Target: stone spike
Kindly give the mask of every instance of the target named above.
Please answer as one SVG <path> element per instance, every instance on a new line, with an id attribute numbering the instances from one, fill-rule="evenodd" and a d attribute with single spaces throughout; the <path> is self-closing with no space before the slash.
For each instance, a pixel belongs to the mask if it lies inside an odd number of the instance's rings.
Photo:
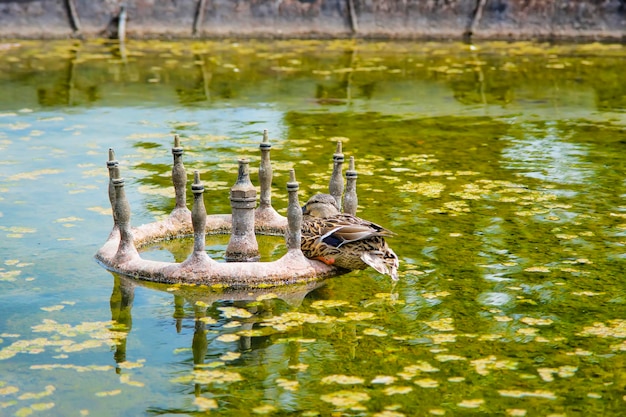
<path id="1" fill-rule="evenodd" d="M 342 142 L 338 140 L 335 154 L 333 156 L 333 169 L 330 180 L 329 187 L 329 192 L 335 199 L 339 208 L 343 207 L 342 206 L 342 198 L 344 186 L 342 175 L 342 165 L 344 161 L 344 156 L 342 152 Z"/>
<path id="2" fill-rule="evenodd" d="M 286 243 L 289 250 L 301 250 L 301 238 L 302 216 L 302 210 L 299 203 L 298 196 L 299 183 L 296 181 L 295 170 L 290 168 L 289 175 L 290 178 L 287 184 L 288 198 L 289 199 L 287 212 L 288 226 L 286 236 Z"/>
<path id="3" fill-rule="evenodd" d="M 261 160 L 259 168 L 260 196 L 260 208 L 265 209 L 271 207 L 271 185 L 273 173 L 270 157 L 271 144 L 269 143 L 268 130 L 266 129 L 263 133 L 263 139 L 260 145 L 261 155 Z"/>
<path id="4" fill-rule="evenodd" d="M 186 209 L 186 188 L 187 182 L 186 171 L 183 163 L 182 156 L 184 151 L 182 147 L 181 147 L 179 135 L 175 134 L 174 137 L 174 146 L 172 149 L 173 159 L 172 176 L 172 180 L 175 191 L 175 201 L 176 199 L 175 209 Z"/>
<path id="5" fill-rule="evenodd" d="M 107 162 L 107 166 L 109 174 L 109 178 L 108 193 L 109 199 L 112 209 L 114 224 L 117 228 L 117 223 L 115 217 L 115 188 L 112 181 L 116 178 L 119 178 L 119 164 L 117 160 L 115 160 L 115 154 L 113 149 L 109 147 L 108 154 L 109 158 Z"/>
<path id="6" fill-rule="evenodd" d="M 119 178 L 119 171 L 117 177 L 112 181 L 115 188 L 115 195 L 114 218 L 120 231 L 120 240 L 117 252 L 115 258 L 117 262 L 122 263 L 138 256 L 138 253 L 135 247 L 133 236 L 130 225 L 131 209 L 125 194 L 124 185 L 125 181 L 123 178 Z"/>
<path id="7" fill-rule="evenodd" d="M 194 232 L 194 253 L 205 253 L 206 241 L 205 236 L 207 217 L 203 196 L 204 191 L 204 187 L 200 180 L 200 176 L 199 171 L 195 170 L 194 173 L 194 182 L 191 187 L 194 195 L 194 201 L 191 213 L 193 230 Z"/>
<path id="8" fill-rule="evenodd" d="M 354 158 L 355 157 L 351 156 L 349 162 L 349 168 L 346 172 L 346 191 L 344 197 L 344 212 L 352 215 L 356 215 L 358 204 L 358 199 L 356 190 L 357 174 L 355 167 Z"/>

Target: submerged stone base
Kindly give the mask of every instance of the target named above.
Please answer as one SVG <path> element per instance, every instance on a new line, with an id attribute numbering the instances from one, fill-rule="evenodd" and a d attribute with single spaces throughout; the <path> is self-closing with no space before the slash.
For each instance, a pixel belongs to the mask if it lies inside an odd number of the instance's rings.
<path id="1" fill-rule="evenodd" d="M 423 38 L 444 39 L 469 37 L 487 39 L 600 39 L 623 40 L 626 35 L 626 0 L 620 0 L 403 0 L 164 0 L 160 1 L 122 0 L 95 1 L 87 0 L 5 0 L 0 3 L 0 36 L 23 38 L 55 38 L 73 36 L 98 37 L 189 37 L 301 37 L 314 38 L 355 36 L 373 38 Z"/>

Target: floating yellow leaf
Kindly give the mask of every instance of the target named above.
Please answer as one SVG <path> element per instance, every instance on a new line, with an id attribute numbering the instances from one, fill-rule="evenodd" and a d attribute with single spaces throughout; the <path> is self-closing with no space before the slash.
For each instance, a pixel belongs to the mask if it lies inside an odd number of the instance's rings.
<path id="1" fill-rule="evenodd" d="M 17 280 L 17 278 L 16 277 L 20 275 L 22 271 L 18 270 L 15 270 L 11 271 L 0 271 L 0 281 L 13 282 Z"/>
<path id="2" fill-rule="evenodd" d="M 342 319 L 346 319 L 352 321 L 358 321 L 367 320 L 375 318 L 375 314 L 370 312 L 349 312 L 345 313 Z"/>
<path id="3" fill-rule="evenodd" d="M 493 355 L 483 359 L 472 360 L 470 363 L 475 367 L 476 372 L 483 376 L 489 374 L 491 370 L 513 370 L 517 369 L 517 362 L 510 360 L 499 360 Z"/>
<path id="4" fill-rule="evenodd" d="M 239 335 L 235 334 L 225 334 L 221 335 L 216 338 L 218 341 L 225 342 L 225 343 L 239 341 L 240 337 Z"/>
<path id="5" fill-rule="evenodd" d="M 23 407 L 21 408 L 15 412 L 15 416 L 18 417 L 25 417 L 30 416 L 33 412 L 34 411 L 32 408 L 28 407 Z"/>
<path id="6" fill-rule="evenodd" d="M 221 384 L 242 381 L 243 377 L 239 373 L 231 371 L 211 370 L 199 369 L 193 370 L 193 379 L 195 383 L 201 384 L 205 384 L 214 383 Z"/>
<path id="7" fill-rule="evenodd" d="M 374 328 L 368 328 L 363 330 L 363 334 L 366 335 L 379 337 L 383 337 L 388 335 L 387 333 L 378 329 Z"/>
<path id="8" fill-rule="evenodd" d="M 98 397 L 102 397 L 113 396 L 121 394 L 122 390 L 120 389 L 115 389 L 117 390 L 103 391 L 97 392 L 94 394 Z"/>
<path id="9" fill-rule="evenodd" d="M 558 234 L 554 235 L 559 239 L 564 240 L 570 240 L 574 239 L 578 237 L 578 235 L 568 234 Z"/>
<path id="10" fill-rule="evenodd" d="M 436 182 L 422 182 L 418 183 L 406 183 L 397 187 L 400 192 L 412 192 L 431 198 L 438 198 L 441 194 L 445 188 L 444 184 Z"/>
<path id="11" fill-rule="evenodd" d="M 239 318 L 248 318 L 252 317 L 252 313 L 246 310 L 241 308 L 231 307 L 218 307 L 217 309 L 221 311 L 222 311 L 222 315 L 226 318 L 238 317 Z"/>
<path id="12" fill-rule="evenodd" d="M 450 354 L 437 354 L 439 355 L 435 355 L 435 359 L 441 362 L 458 361 L 463 361 L 468 359 L 462 356 Z"/>
<path id="13" fill-rule="evenodd" d="M 543 390 L 538 390 L 530 392 L 531 391 L 509 390 L 499 390 L 498 392 L 501 396 L 517 398 L 530 397 L 549 399 L 553 400 L 557 397 L 551 392 Z"/>
<path id="14" fill-rule="evenodd" d="M 88 210 L 102 215 L 111 216 L 112 214 L 112 209 L 109 207 L 93 206 L 95 207 L 90 207 L 86 209 Z"/>
<path id="15" fill-rule="evenodd" d="M 224 361 L 231 361 L 240 358 L 241 354 L 242 353 L 236 352 L 227 352 L 227 353 L 220 356 L 220 359 Z"/>
<path id="16" fill-rule="evenodd" d="M 592 326 L 584 327 L 582 332 L 579 333 L 579 335 L 586 336 L 609 337 L 622 338 L 626 338 L 626 320 L 618 319 L 614 320 L 610 320 L 608 326 L 603 323 L 599 322 L 594 323 Z"/>
<path id="17" fill-rule="evenodd" d="M 484 404 L 484 399 L 467 399 L 469 400 L 464 400 L 457 404 L 457 406 L 464 408 L 477 408 Z"/>
<path id="18" fill-rule="evenodd" d="M 578 348 L 573 352 L 567 352 L 566 355 L 571 356 L 575 355 L 578 356 L 592 356 L 593 354 L 592 352 Z"/>
<path id="19" fill-rule="evenodd" d="M 259 406 L 252 409 L 252 413 L 263 415 L 272 413 L 278 410 L 275 406 L 268 404 L 260 406 Z"/>
<path id="20" fill-rule="evenodd" d="M 381 384 L 388 385 L 394 383 L 397 379 L 396 377 L 390 376 L 377 376 L 370 382 L 373 384 Z"/>
<path id="21" fill-rule="evenodd" d="M 299 372 L 303 372 L 307 370 L 309 366 L 310 365 L 306 364 L 300 363 L 302 364 L 291 365 L 287 366 L 289 367 L 289 369 L 295 370 Z"/>
<path id="22" fill-rule="evenodd" d="M 444 343 L 452 343 L 456 342 L 457 335 L 455 334 L 433 334 L 435 335 L 430 335 L 432 342 L 436 345 Z"/>
<path id="23" fill-rule="evenodd" d="M 433 329 L 440 331 L 451 331 L 455 330 L 453 323 L 454 322 L 453 318 L 444 318 L 437 320 L 428 322 L 424 322 L 425 324 Z"/>
<path id="24" fill-rule="evenodd" d="M 43 411 L 51 409 L 55 406 L 55 403 L 51 402 L 47 402 L 49 403 L 36 403 L 31 405 L 31 408 L 35 411 Z"/>
<path id="25" fill-rule="evenodd" d="M 140 360 L 136 362 L 134 362 L 126 361 L 117 363 L 117 367 L 121 369 L 131 369 L 140 368 L 144 366 L 143 364 L 146 360 Z"/>
<path id="26" fill-rule="evenodd" d="M 49 175 L 58 174 L 63 172 L 63 170 L 57 169 L 42 169 L 40 170 L 36 170 L 34 171 L 15 174 L 7 178 L 8 181 L 35 180 L 36 180 L 45 175 Z"/>
<path id="27" fill-rule="evenodd" d="M 558 371 L 554 368 L 538 368 L 537 371 L 539 375 L 542 379 L 543 380 L 547 382 L 552 382 L 554 379 L 552 375 Z"/>
<path id="28" fill-rule="evenodd" d="M 19 396 L 18 399 L 23 400 L 37 399 L 45 397 L 53 394 L 55 390 L 55 387 L 51 385 L 47 385 L 49 386 L 46 386 L 44 391 L 36 393 L 25 393 Z"/>
<path id="29" fill-rule="evenodd" d="M 438 291 L 440 292 L 430 293 L 425 293 L 421 296 L 427 299 L 433 299 L 438 298 L 445 297 L 450 295 L 450 292 L 446 291 Z"/>
<path id="30" fill-rule="evenodd" d="M 581 292 L 574 292 L 571 294 L 578 296 L 586 296 L 590 297 L 603 295 L 606 293 L 602 292 L 583 291 L 579 291 Z"/>
<path id="31" fill-rule="evenodd" d="M 385 388 L 383 391 L 385 395 L 389 396 L 398 394 L 401 395 L 406 394 L 414 390 L 413 389 L 413 388 L 409 386 L 392 386 Z"/>
<path id="32" fill-rule="evenodd" d="M 196 397 L 194 400 L 194 404 L 198 407 L 200 411 L 205 411 L 215 409 L 219 408 L 218 407 L 217 401 L 211 398 L 200 397 Z"/>
<path id="33" fill-rule="evenodd" d="M 43 307 L 39 308 L 44 311 L 50 312 L 62 310 L 65 306 L 63 305 L 53 305 L 55 306 Z"/>
<path id="34" fill-rule="evenodd" d="M 367 394 L 362 392 L 348 391 L 338 391 L 333 393 L 324 395 L 320 397 L 322 401 L 330 403 L 337 407 L 342 408 L 349 408 L 360 405 L 360 403 L 370 400 L 370 396 Z"/>
<path id="35" fill-rule="evenodd" d="M 321 383 L 324 384 L 330 384 L 334 383 L 344 385 L 364 384 L 364 379 L 359 377 L 354 376 L 342 375 L 330 375 L 322 378 Z"/>
<path id="36" fill-rule="evenodd" d="M 425 378 L 423 379 L 415 380 L 414 383 L 419 386 L 423 388 L 435 388 L 439 386 L 439 382 L 436 380 L 429 378 Z"/>
<path id="37" fill-rule="evenodd" d="M 529 272 L 533 272 L 546 273 L 550 272 L 550 269 L 547 267 L 539 266 L 535 266 L 537 267 L 531 267 L 524 269 L 524 271 Z"/>
<path id="38" fill-rule="evenodd" d="M 317 300 L 311 304 L 311 307 L 316 309 L 333 308 L 344 306 L 350 304 L 346 301 L 340 300 Z"/>
<path id="39" fill-rule="evenodd" d="M 60 218 L 56 220 L 55 221 L 55 222 L 60 223 L 69 223 L 74 222 L 83 221 L 84 219 L 78 217 L 72 216 L 70 217 Z"/>
<path id="40" fill-rule="evenodd" d="M 297 391 L 297 390 L 299 386 L 299 382 L 295 380 L 290 380 L 282 378 L 277 378 L 276 381 L 277 385 L 284 389 L 285 390 L 294 392 Z"/>
<path id="41" fill-rule="evenodd" d="M 523 409 L 507 409 L 506 411 L 507 415 L 509 415 L 513 417 L 521 417 L 526 416 L 527 410 Z"/>
<path id="42" fill-rule="evenodd" d="M 529 325 L 545 326 L 549 325 L 553 323 L 553 320 L 549 319 L 534 318 L 528 317 L 524 317 L 519 320 L 522 322 Z"/>
<path id="43" fill-rule="evenodd" d="M 210 317 L 202 317 L 197 320 L 200 321 L 206 324 L 216 324 L 217 322 L 216 320 Z"/>
<path id="44" fill-rule="evenodd" d="M 1 396 L 13 394 L 18 392 L 19 390 L 19 388 L 14 386 L 6 386 L 4 387 L 0 387 L 0 394 Z"/>
<path id="45" fill-rule="evenodd" d="M 429 363 L 425 361 L 419 361 L 417 364 L 404 367 L 403 371 L 397 374 L 401 377 L 406 380 L 410 379 L 416 376 L 420 372 L 428 372 L 426 373 L 438 372 L 439 370 L 438 368 L 434 367 Z"/>
<path id="46" fill-rule="evenodd" d="M 127 385 L 137 387 L 144 387 L 145 385 L 144 383 L 137 381 L 136 381 L 131 380 L 131 378 L 129 374 L 124 374 L 120 375 L 120 383 L 126 384 Z"/>
<path id="47" fill-rule="evenodd" d="M 405 417 L 405 414 L 392 410 L 382 410 L 384 411 L 373 414 L 373 417 Z"/>

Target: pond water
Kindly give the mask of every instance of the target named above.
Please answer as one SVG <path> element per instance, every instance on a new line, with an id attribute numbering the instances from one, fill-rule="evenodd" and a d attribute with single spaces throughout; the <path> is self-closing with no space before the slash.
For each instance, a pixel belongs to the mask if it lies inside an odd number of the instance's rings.
<path id="1" fill-rule="evenodd" d="M 0 45 L 0 412 L 8 416 L 269 415 L 394 417 L 440 415 L 558 416 L 623 415 L 626 409 L 626 181 L 626 46 L 605 44 L 559 45 L 527 43 L 391 43 L 352 41 L 189 41 L 181 42 L 129 42 L 124 50 L 104 41 L 6 42 Z M 134 226 L 164 218 L 175 206 L 170 181 L 172 134 L 181 135 L 188 174 L 199 169 L 206 188 L 205 203 L 209 213 L 229 212 L 228 189 L 236 180 L 237 158 L 250 157 L 254 184 L 263 128 L 269 130 L 274 164 L 273 204 L 285 214 L 287 170 L 295 167 L 300 186 L 300 202 L 327 187 L 336 140 L 342 140 L 346 157 L 355 156 L 358 174 L 359 215 L 388 227 L 398 235 L 388 241 L 402 260 L 398 284 L 370 269 L 330 279 L 321 286 L 252 290 L 234 295 L 197 287 L 148 284 L 110 274 L 92 258 L 113 226 L 107 194 L 107 150 L 114 147 L 126 184 Z M 150 246 L 145 258 L 182 261 L 193 248 L 190 238 Z M 282 237 L 265 237 L 259 240 L 264 260 L 275 259 L 286 250 Z M 209 237 L 206 248 L 214 258 L 222 258 L 227 236 Z"/>

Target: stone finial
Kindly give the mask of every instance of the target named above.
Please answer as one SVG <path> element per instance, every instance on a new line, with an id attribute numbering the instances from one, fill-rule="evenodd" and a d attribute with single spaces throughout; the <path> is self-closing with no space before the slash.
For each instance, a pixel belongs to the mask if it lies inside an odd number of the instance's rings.
<path id="1" fill-rule="evenodd" d="M 182 156 L 184 151 L 180 143 L 180 139 L 177 133 L 174 137 L 174 146 L 172 149 L 173 158 L 172 181 L 175 189 L 176 207 L 178 209 L 186 209 L 186 188 L 187 182 L 186 171 L 182 160 Z"/>
<path id="2" fill-rule="evenodd" d="M 194 182 L 191 187 L 194 197 L 194 201 L 191 214 L 192 220 L 192 225 L 194 233 L 194 253 L 203 252 L 204 254 L 206 245 L 205 234 L 207 218 L 207 215 L 203 199 L 204 187 L 200 181 L 200 176 L 198 171 L 194 171 Z"/>
<path id="3" fill-rule="evenodd" d="M 290 169 L 289 173 L 290 177 L 288 184 L 287 182 L 288 200 L 288 211 L 287 209 L 288 226 L 286 236 L 286 243 L 289 250 L 300 250 L 301 246 L 301 235 L 302 213 L 302 209 L 299 204 L 298 195 L 299 184 L 296 180 L 294 169 Z"/>
<path id="4" fill-rule="evenodd" d="M 124 186 L 125 180 L 119 177 L 119 168 L 115 168 L 115 177 L 112 182 L 115 189 L 114 219 L 120 231 L 120 240 L 116 255 L 115 254 L 116 261 L 121 263 L 133 259 L 138 254 L 134 244 L 134 240 L 130 224 L 131 209 L 125 194 Z"/>
<path id="5" fill-rule="evenodd" d="M 344 161 L 344 155 L 342 152 L 342 144 L 340 140 L 337 143 L 336 151 L 333 156 L 333 169 L 329 185 L 329 192 L 335 199 L 339 208 L 343 207 L 342 206 L 342 196 L 344 187 L 342 175 L 342 165 Z"/>
<path id="6" fill-rule="evenodd" d="M 254 262 L 260 259 L 255 233 L 255 222 L 254 211 L 256 204 L 256 190 L 250 180 L 249 173 L 249 162 L 246 158 L 239 160 L 238 178 L 236 183 L 231 187 L 230 196 L 232 212 L 232 230 L 230 240 L 225 255 L 226 262 Z"/>
<path id="7" fill-rule="evenodd" d="M 113 212 L 113 220 L 116 225 L 115 216 L 115 212 L 114 208 L 115 204 L 115 189 L 113 183 L 113 179 L 119 177 L 119 162 L 115 158 L 115 154 L 113 149 L 109 147 L 108 154 L 109 157 L 107 162 L 107 166 L 109 174 L 109 180 L 108 193 L 109 199 Z"/>
<path id="8" fill-rule="evenodd" d="M 270 158 L 270 153 L 271 145 L 268 136 L 268 130 L 264 130 L 263 135 L 263 139 L 260 145 L 261 155 L 261 160 L 259 168 L 260 196 L 260 203 L 259 205 L 261 209 L 265 209 L 271 207 L 271 184 L 273 173 Z"/>
<path id="9" fill-rule="evenodd" d="M 346 191 L 344 197 L 344 203 L 343 208 L 345 213 L 353 215 L 356 215 L 358 203 L 358 199 L 356 190 L 357 174 L 355 167 L 354 158 L 355 157 L 351 156 L 349 162 L 349 168 L 346 172 Z"/>

